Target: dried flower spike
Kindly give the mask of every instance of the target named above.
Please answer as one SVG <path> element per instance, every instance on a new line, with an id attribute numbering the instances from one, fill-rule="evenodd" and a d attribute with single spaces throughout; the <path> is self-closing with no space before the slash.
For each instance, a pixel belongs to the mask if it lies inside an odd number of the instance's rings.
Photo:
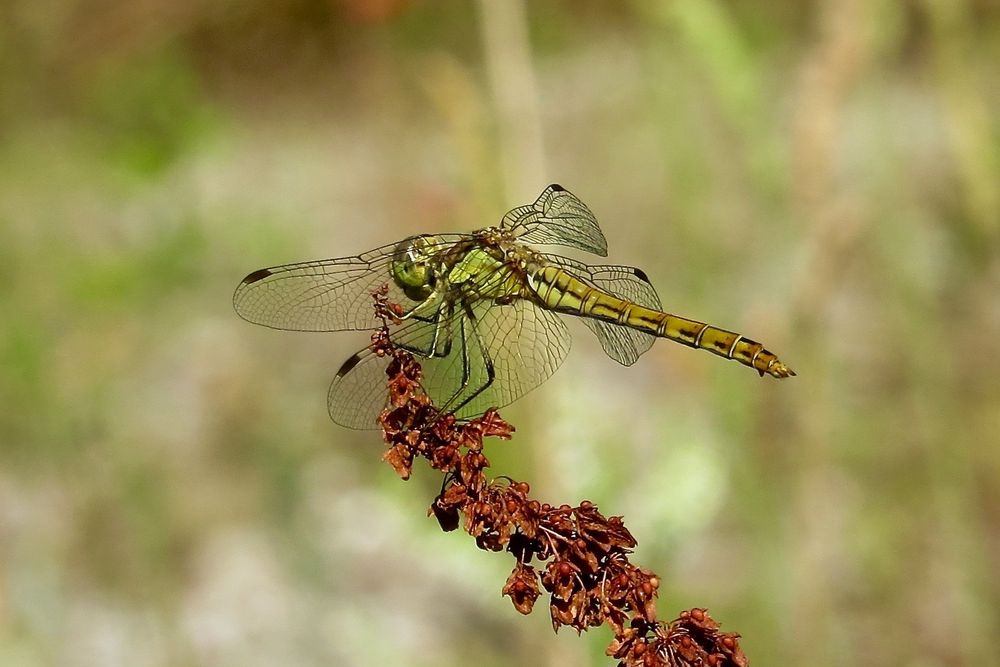
<path id="1" fill-rule="evenodd" d="M 371 337 L 376 355 L 393 357 L 387 367 L 387 404 L 379 419 L 388 449 L 383 457 L 403 480 L 409 479 L 415 459 L 422 458 L 445 475 L 442 489 L 429 508 L 444 531 L 453 531 L 461 524 L 482 550 L 511 553 L 516 562 L 501 591 L 521 614 L 530 614 L 543 588 L 549 595 L 549 610 L 554 630 L 567 625 L 580 632 L 606 624 L 615 635 L 606 652 L 623 667 L 744 667 L 749 663 L 739 647 L 739 635 L 722 632 L 704 608 L 687 610 L 667 624 L 656 620 L 656 601 L 660 579 L 652 572 L 634 565 L 628 560 L 636 541 L 619 516 L 606 517 L 588 499 L 575 506 L 564 504 L 557 507 L 529 498 L 530 485 L 507 478 L 488 479 L 485 472 L 490 464 L 484 452 L 485 438 L 510 439 L 515 429 L 492 408 L 477 418 L 462 422 L 437 410 L 421 387 L 421 366 L 408 351 L 393 346 L 388 325 L 399 321 L 400 309 L 387 301 L 387 289 L 374 292 L 376 312 L 384 326 Z"/>

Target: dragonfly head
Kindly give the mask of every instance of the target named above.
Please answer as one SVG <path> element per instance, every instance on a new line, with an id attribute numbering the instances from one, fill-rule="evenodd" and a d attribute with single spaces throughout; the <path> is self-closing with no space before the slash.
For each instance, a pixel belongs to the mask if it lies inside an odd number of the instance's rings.
<path id="1" fill-rule="evenodd" d="M 391 265 L 391 273 L 394 281 L 403 291 L 407 297 L 415 301 L 423 301 L 433 292 L 437 279 L 432 265 L 433 249 L 436 245 L 434 237 L 427 235 L 417 235 L 403 240 L 397 245 Z"/>

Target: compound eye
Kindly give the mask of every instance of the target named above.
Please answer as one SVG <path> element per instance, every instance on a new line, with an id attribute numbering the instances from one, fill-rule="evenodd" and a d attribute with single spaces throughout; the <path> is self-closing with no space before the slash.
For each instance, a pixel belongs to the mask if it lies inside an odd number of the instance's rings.
<path id="1" fill-rule="evenodd" d="M 395 249 L 391 267 L 391 271 L 394 282 L 402 289 L 406 296 L 415 301 L 425 300 L 433 290 L 435 282 L 434 274 L 430 264 L 431 256 L 428 250 L 432 244 L 428 235 L 421 235 L 407 238 L 400 242 Z"/>

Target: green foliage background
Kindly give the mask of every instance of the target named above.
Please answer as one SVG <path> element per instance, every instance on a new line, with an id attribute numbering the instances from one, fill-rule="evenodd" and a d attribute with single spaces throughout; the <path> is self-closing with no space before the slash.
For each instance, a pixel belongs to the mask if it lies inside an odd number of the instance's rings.
<path id="1" fill-rule="evenodd" d="M 632 369 L 615 366 L 580 325 L 570 358 L 552 380 L 504 413 L 519 429 L 513 442 L 492 445 L 493 471 L 531 481 L 536 496 L 555 503 L 592 499 L 608 514 L 623 514 L 641 544 L 635 560 L 662 575 L 660 614 L 707 605 L 758 665 L 996 665 L 1000 608 L 1000 7 L 993 0 L 570 1 L 253 0 L 249 2 L 16 0 L 0 6 L 0 665 L 604 665 L 608 631 L 553 636 L 543 606 L 524 619 L 498 594 L 511 565 L 505 556 L 478 552 L 466 535 L 441 533 L 424 512 L 439 483 L 428 473 L 402 484 L 383 463 L 378 434 L 344 431 L 325 417 L 325 387 L 340 363 L 366 336 L 279 333 L 250 326 L 233 314 L 229 296 L 241 276 L 261 266 L 358 252 L 415 233 L 483 227 L 554 180 L 580 195 L 602 220 L 614 260 L 644 267 L 669 310 L 743 332 L 776 350 L 800 375 L 780 384 L 702 353 L 660 342 Z"/>

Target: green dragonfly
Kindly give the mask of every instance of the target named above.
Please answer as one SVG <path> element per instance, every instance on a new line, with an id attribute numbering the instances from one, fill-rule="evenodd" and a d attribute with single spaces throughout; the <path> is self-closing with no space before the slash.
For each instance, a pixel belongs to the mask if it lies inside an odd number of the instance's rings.
<path id="1" fill-rule="evenodd" d="M 780 379 L 796 374 L 761 344 L 741 335 L 663 311 L 658 296 L 642 269 L 620 265 L 593 265 L 531 248 L 528 244 L 565 246 L 606 257 L 606 240 L 592 212 L 581 200 L 557 184 L 548 186 L 534 203 L 512 209 L 497 225 L 466 234 L 417 235 L 357 256 L 297 263 L 256 270 L 245 277 L 233 294 L 237 314 L 251 322 L 281 330 L 314 331 L 374 330 L 382 324 L 375 318 L 372 293 L 388 284 L 390 301 L 403 307 L 402 324 L 390 334 L 394 343 L 422 358 L 425 389 L 437 405 L 461 418 L 474 417 L 490 407 L 504 407 L 544 382 L 560 365 L 570 349 L 570 336 L 561 315 L 577 316 L 596 334 L 607 356 L 624 365 L 631 365 L 659 338 L 666 338 L 737 362 Z M 385 369 L 388 360 L 365 348 L 346 360 L 328 391 L 328 408 L 333 421 L 354 429 L 373 428 L 386 403 Z"/>

